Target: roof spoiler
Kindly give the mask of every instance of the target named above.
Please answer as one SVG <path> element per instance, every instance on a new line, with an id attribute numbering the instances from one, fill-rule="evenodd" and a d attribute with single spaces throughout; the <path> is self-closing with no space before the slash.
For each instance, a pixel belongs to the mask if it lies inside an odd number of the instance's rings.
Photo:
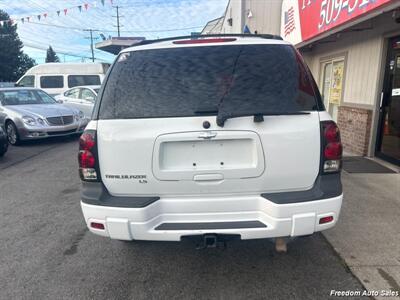
<path id="1" fill-rule="evenodd" d="M 144 40 L 131 46 L 132 47 L 151 44 L 161 42 L 178 40 L 189 39 L 198 39 L 210 37 L 242 37 L 261 38 L 266 39 L 283 40 L 281 36 L 277 35 L 267 34 L 206 34 L 204 35 L 198 35 L 182 36 L 166 38 L 151 40 Z"/>

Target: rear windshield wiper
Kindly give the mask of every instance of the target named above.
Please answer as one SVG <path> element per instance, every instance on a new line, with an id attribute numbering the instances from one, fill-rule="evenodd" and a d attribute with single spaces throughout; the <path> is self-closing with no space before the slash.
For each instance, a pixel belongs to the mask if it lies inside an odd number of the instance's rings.
<path id="1" fill-rule="evenodd" d="M 232 116 L 219 117 L 218 115 L 217 120 L 217 125 L 221 127 L 223 127 L 226 120 L 228 119 L 247 116 L 254 116 L 254 122 L 263 122 L 264 120 L 264 116 L 269 116 L 290 115 L 306 115 L 310 114 L 310 112 L 304 111 L 275 111 L 277 112 L 271 111 L 267 111 L 265 112 L 247 113 L 231 115 Z"/>

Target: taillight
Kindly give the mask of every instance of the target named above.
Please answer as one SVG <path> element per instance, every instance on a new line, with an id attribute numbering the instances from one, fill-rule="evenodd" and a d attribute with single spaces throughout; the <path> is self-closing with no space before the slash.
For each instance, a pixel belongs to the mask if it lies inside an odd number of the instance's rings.
<path id="1" fill-rule="evenodd" d="M 88 181 L 99 181 L 99 176 L 97 158 L 96 130 L 86 130 L 81 136 L 79 142 L 79 155 L 78 153 L 79 171 L 81 180 Z"/>
<path id="2" fill-rule="evenodd" d="M 322 164 L 323 172 L 328 173 L 336 172 L 340 171 L 341 166 L 342 152 L 343 151 L 340 136 L 340 132 L 335 122 L 331 121 L 321 121 L 321 128 L 322 129 L 321 136 L 321 140 L 323 149 L 322 150 Z"/>

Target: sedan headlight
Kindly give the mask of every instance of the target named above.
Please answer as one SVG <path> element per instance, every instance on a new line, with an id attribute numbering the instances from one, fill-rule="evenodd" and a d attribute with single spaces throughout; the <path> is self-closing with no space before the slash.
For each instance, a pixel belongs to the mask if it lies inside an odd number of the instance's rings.
<path id="1" fill-rule="evenodd" d="M 45 123 L 43 119 L 42 118 L 38 118 L 37 120 L 40 125 L 45 125 Z"/>
<path id="2" fill-rule="evenodd" d="M 25 124 L 32 126 L 36 125 L 36 121 L 33 117 L 27 116 L 23 116 L 22 119 Z"/>
<path id="3" fill-rule="evenodd" d="M 84 118 L 84 113 L 81 111 L 80 110 L 78 115 L 75 115 L 75 120 L 78 121 L 79 121 L 79 120 Z"/>

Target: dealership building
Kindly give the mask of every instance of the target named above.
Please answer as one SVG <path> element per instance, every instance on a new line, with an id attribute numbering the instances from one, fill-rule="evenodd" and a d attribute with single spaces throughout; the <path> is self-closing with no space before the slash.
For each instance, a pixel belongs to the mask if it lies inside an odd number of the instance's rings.
<path id="1" fill-rule="evenodd" d="M 268 33 L 281 35 L 283 39 L 292 43 L 302 54 L 319 86 L 326 107 L 341 130 L 345 154 L 356 155 L 377 156 L 393 163 L 400 164 L 400 0 L 273 0 L 230 0 L 222 17 L 209 22 L 203 30 L 202 34 L 223 33 L 243 33 L 248 32 L 262 34 Z"/>

